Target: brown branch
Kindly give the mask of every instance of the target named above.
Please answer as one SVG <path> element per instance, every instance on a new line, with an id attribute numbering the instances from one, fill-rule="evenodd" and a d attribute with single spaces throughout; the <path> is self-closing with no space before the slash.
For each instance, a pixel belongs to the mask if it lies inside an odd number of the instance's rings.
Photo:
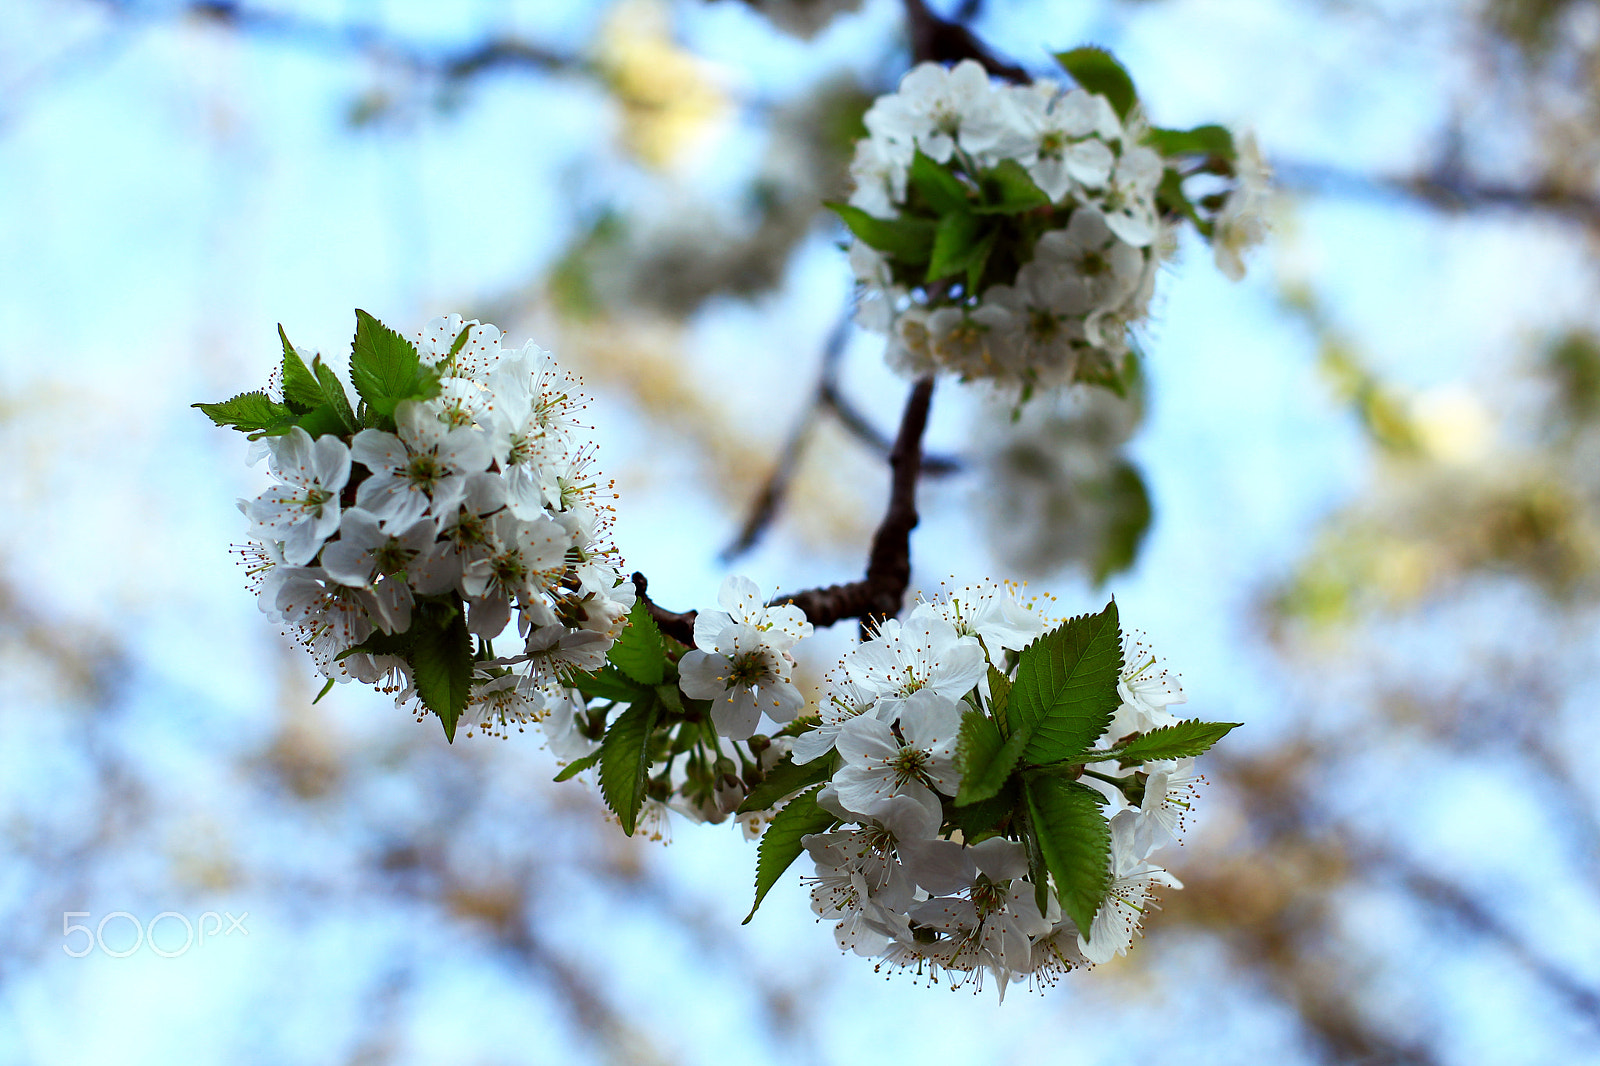
<path id="1" fill-rule="evenodd" d="M 656 604 L 647 594 L 648 580 L 643 573 L 635 571 L 631 577 L 639 601 L 643 603 L 660 631 L 669 636 L 690 647 L 694 646 L 694 626 L 698 612 L 693 610 L 681 613 L 668 611 Z"/>
<path id="2" fill-rule="evenodd" d="M 911 574 L 909 534 L 919 522 L 914 499 L 921 469 L 922 436 L 925 430 L 934 382 L 932 375 L 917 380 L 906 403 L 898 433 L 889 458 L 892 477 L 889 505 L 875 534 L 863 580 L 809 590 L 781 597 L 775 603 L 799 606 L 813 626 L 826 627 L 846 618 L 881 619 L 898 614 Z"/>
<path id="3" fill-rule="evenodd" d="M 845 430 L 878 455 L 888 458 L 894 443 L 881 432 L 843 395 L 838 382 L 839 368 L 850 331 L 851 314 L 847 309 L 826 342 L 815 392 L 780 449 L 779 458 L 768 478 L 753 500 L 737 537 L 719 556 L 725 564 L 755 547 L 775 519 L 783 504 L 810 439 L 819 412 L 831 413 Z M 963 464 L 952 456 L 923 455 L 921 465 L 921 476 L 942 476 L 958 472 Z"/>
<path id="4" fill-rule="evenodd" d="M 932 375 L 917 380 L 907 401 L 894 445 L 890 451 L 891 495 L 883 518 L 875 533 L 864 578 L 858 581 L 801 591 L 774 599 L 773 605 L 792 604 L 799 607 L 814 627 L 825 627 L 847 618 L 880 619 L 894 616 L 899 610 L 911 578 L 910 533 L 919 522 L 914 499 L 922 465 L 922 444 L 934 383 Z M 641 572 L 631 575 L 637 594 L 662 632 L 692 647 L 696 611 L 679 613 L 666 610 L 647 597 L 648 580 Z"/>

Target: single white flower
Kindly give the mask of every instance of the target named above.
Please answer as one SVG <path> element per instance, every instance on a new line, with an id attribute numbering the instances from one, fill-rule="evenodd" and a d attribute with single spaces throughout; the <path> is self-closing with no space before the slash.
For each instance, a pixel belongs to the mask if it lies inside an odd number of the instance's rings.
<path id="1" fill-rule="evenodd" d="M 431 368 L 445 367 L 457 375 L 476 382 L 483 382 L 499 363 L 501 358 L 500 342 L 502 335 L 498 327 L 473 320 L 464 320 L 458 313 L 431 319 L 416 338 L 416 346 L 421 363 Z"/>
<path id="2" fill-rule="evenodd" d="M 907 698 L 920 691 L 935 693 L 953 704 L 970 692 L 987 673 L 987 662 L 982 647 L 975 637 L 962 636 L 930 606 L 919 603 L 904 621 L 888 618 L 879 627 L 877 637 L 854 648 L 844 657 L 848 671 L 863 684 L 884 692 L 874 716 L 887 722 L 898 716 Z"/>
<path id="3" fill-rule="evenodd" d="M 373 471 L 358 489 L 356 504 L 379 517 L 386 527 L 407 528 L 427 512 L 443 521 L 453 514 L 466 488 L 466 476 L 483 471 L 493 458 L 487 436 L 473 427 L 449 428 L 438 416 L 438 408 L 427 402 L 402 401 L 394 412 L 399 435 L 368 428 L 355 435 L 350 455 Z"/>
<path id="4" fill-rule="evenodd" d="M 1093 920 L 1089 936 L 1078 940 L 1079 949 L 1086 960 L 1099 965 L 1129 949 L 1147 911 L 1155 907 L 1155 891 L 1160 887 L 1182 888 L 1181 882 L 1166 870 L 1144 861 L 1134 843 L 1135 815 L 1130 811 L 1123 811 L 1111 819 L 1111 885 Z"/>
<path id="5" fill-rule="evenodd" d="M 1215 218 L 1212 242 L 1216 265 L 1230 280 L 1240 281 L 1246 273 L 1242 253 L 1265 240 L 1268 229 L 1267 211 L 1271 194 L 1271 170 L 1262 157 L 1253 133 L 1247 132 L 1239 138 L 1234 188 L 1229 192 Z"/>
<path id="6" fill-rule="evenodd" d="M 295 425 L 286 434 L 268 439 L 269 471 L 283 483 L 259 495 L 246 511 L 253 524 L 253 533 L 263 541 L 282 542 L 285 561 L 293 567 L 308 564 L 340 524 L 339 496 L 349 477 L 351 452 L 336 435 L 325 435 L 313 440 L 305 430 Z"/>
<path id="7" fill-rule="evenodd" d="M 959 788 L 960 774 L 955 763 L 955 749 L 960 727 L 960 713 L 956 701 L 927 688 L 904 699 L 894 723 L 865 715 L 843 722 L 835 744 L 844 762 L 832 779 L 840 802 L 850 811 L 870 817 L 880 816 L 893 796 L 907 795 L 924 806 L 933 817 L 940 818 L 941 806 L 935 790 L 953 796 Z"/>
<path id="8" fill-rule="evenodd" d="M 697 648 L 686 653 L 679 662 L 680 688 L 689 697 L 712 701 L 712 720 L 718 734 L 733 740 L 745 740 L 754 734 L 762 712 L 778 722 L 790 721 L 806 702 L 791 681 L 789 658 L 766 641 L 768 635 L 747 624 L 733 623 L 720 627 L 711 646 L 701 646 L 697 632 Z"/>

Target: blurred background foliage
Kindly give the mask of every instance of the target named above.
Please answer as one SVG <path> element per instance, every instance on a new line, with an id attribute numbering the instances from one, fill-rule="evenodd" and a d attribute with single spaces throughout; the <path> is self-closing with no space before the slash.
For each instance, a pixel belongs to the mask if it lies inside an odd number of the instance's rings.
<path id="1" fill-rule="evenodd" d="M 1191 1062 L 1507 1063 L 1592 1060 L 1600 1043 L 1600 795 L 1591 772 L 1600 645 L 1600 8 L 1580 0 L 1265 0 L 1225 13 L 1198 1 L 935 3 L 1009 59 L 1043 73 L 1042 50 L 1093 38 L 1120 51 L 1165 125 L 1215 120 L 1257 126 L 1282 185 L 1274 246 L 1232 290 L 1187 245 L 1173 264 L 1131 388 L 1027 403 L 941 385 L 914 554 L 920 586 L 984 576 L 1026 578 L 1073 614 L 1113 591 L 1187 677 L 1196 714 L 1249 722 L 1214 759 L 1169 898 L 1131 958 L 1003 1006 L 875 980 L 863 960 L 837 957 L 791 883 L 742 929 L 754 852 L 727 829 L 657 822 L 671 848 L 624 839 L 583 787 L 549 785 L 554 766 L 533 735 L 452 747 L 379 702 L 341 691 L 313 709 L 308 664 L 263 627 L 223 554 L 238 525 L 227 499 L 252 492 L 234 441 L 191 424 L 183 404 L 256 381 L 281 318 L 298 341 L 336 347 L 356 302 L 407 328 L 453 308 L 538 339 L 587 379 L 605 468 L 624 488 L 620 546 L 670 608 L 708 603 L 721 562 L 793 588 L 855 575 L 883 500 L 885 443 L 905 387 L 881 367 L 881 341 L 849 328 L 848 276 L 824 199 L 837 197 L 864 108 L 906 69 L 905 8 L 888 0 L 625 0 L 604 4 L 24 0 L 0 34 L 0 184 L 8 335 L 0 340 L 0 500 L 0 716 L 6 723 L 0 1060 L 11 1062 L 849 1062 L 891 1052 L 1107 1062 L 1178 1053 Z M 63 957 L 60 913 L 223 909 L 252 912 L 251 934 L 170 960 Z M 117 93 L 178 116 L 139 134 L 156 163 L 129 161 Z M 849 634 L 838 633 L 801 664 L 813 685 Z M 169 241 L 189 257 L 163 290 L 157 248 Z M 182 208 L 154 207 L 169 177 Z"/>

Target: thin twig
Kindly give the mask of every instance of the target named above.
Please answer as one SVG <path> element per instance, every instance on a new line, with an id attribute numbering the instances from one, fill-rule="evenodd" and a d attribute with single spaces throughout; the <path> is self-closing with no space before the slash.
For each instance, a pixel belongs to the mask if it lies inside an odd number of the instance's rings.
<path id="1" fill-rule="evenodd" d="M 891 440 L 876 428 L 842 393 L 838 379 L 842 357 L 850 331 L 851 314 L 848 308 L 829 335 L 825 345 L 815 394 L 800 415 L 780 451 L 772 472 L 755 497 L 737 536 L 720 555 L 721 562 L 728 563 L 753 548 L 775 519 L 789 491 L 820 412 L 831 413 L 845 430 L 880 456 L 887 458 L 892 448 Z M 924 455 L 921 470 L 922 476 L 945 476 L 959 471 L 963 464 L 953 456 Z"/>

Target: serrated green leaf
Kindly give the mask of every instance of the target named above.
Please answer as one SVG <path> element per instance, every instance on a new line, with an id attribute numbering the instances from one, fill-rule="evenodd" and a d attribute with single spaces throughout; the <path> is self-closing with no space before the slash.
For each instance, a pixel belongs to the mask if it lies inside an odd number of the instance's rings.
<path id="1" fill-rule="evenodd" d="M 361 425 L 352 409 L 343 385 L 331 367 L 321 361 L 320 357 L 314 357 L 312 368 L 324 399 L 335 411 L 349 433 L 354 433 L 360 429 Z"/>
<path id="2" fill-rule="evenodd" d="M 601 757 L 601 752 L 598 748 L 595 752 L 571 762 L 561 769 L 553 779 L 554 782 L 562 782 L 568 780 L 585 770 L 597 764 Z"/>
<path id="3" fill-rule="evenodd" d="M 1073 79 L 1083 88 L 1106 98 L 1120 118 L 1125 119 L 1138 99 L 1134 84 L 1126 69 L 1108 52 L 1095 46 L 1085 46 L 1056 54 L 1055 58 Z"/>
<path id="4" fill-rule="evenodd" d="M 965 211 L 969 203 L 967 187 L 949 170 L 918 150 L 915 154 L 908 175 L 909 184 L 917 191 L 934 211 L 941 215 Z"/>
<path id="5" fill-rule="evenodd" d="M 1199 155 L 1216 156 L 1232 161 L 1238 158 L 1231 131 L 1221 125 L 1207 124 L 1187 130 L 1152 128 L 1146 134 L 1144 142 L 1163 156 L 1168 158 L 1182 155 Z"/>
<path id="6" fill-rule="evenodd" d="M 991 715 L 997 722 L 1004 723 L 1008 722 L 1007 711 L 1012 683 L 1010 678 L 991 663 L 987 671 L 990 695 L 989 700 L 989 710 Z"/>
<path id="7" fill-rule="evenodd" d="M 353 343 L 350 367 L 351 381 L 367 407 L 369 416 L 381 421 L 392 420 L 396 405 L 404 400 L 427 398 L 437 387 L 437 378 L 421 361 L 416 349 L 411 342 L 364 311 L 357 309 L 357 328 Z"/>
<path id="8" fill-rule="evenodd" d="M 568 677 L 567 682 L 588 697 L 606 699 L 621 703 L 631 703 L 642 699 L 650 692 L 648 688 L 634 683 L 613 666 L 607 663 L 594 673 L 578 672 Z"/>
<path id="9" fill-rule="evenodd" d="M 750 912 L 741 924 L 748 924 L 767 893 L 804 849 L 800 839 L 806 835 L 828 831 L 837 821 L 834 815 L 817 804 L 816 797 L 823 786 L 819 785 L 794 798 L 777 813 L 763 834 L 758 849 L 755 901 Z"/>
<path id="10" fill-rule="evenodd" d="M 602 740 L 600 750 L 600 784 L 603 797 L 618 818 L 625 834 L 631 836 L 636 826 L 638 814 L 645 798 L 646 781 L 650 764 L 649 743 L 660 705 L 651 693 L 629 707 L 611 723 Z"/>
<path id="11" fill-rule="evenodd" d="M 1039 835 L 1035 829 L 1029 805 L 1025 802 L 1019 806 L 1017 820 L 1021 828 L 1020 836 L 1028 857 L 1029 878 L 1035 889 L 1034 895 L 1036 907 L 1042 916 L 1048 913 L 1049 888 L 1048 871 L 1040 844 Z"/>
<path id="12" fill-rule="evenodd" d="M 1024 785 L 1025 797 L 1040 856 L 1055 882 L 1063 912 L 1072 918 L 1082 935 L 1088 937 L 1095 913 L 1103 901 L 1110 884 L 1109 860 L 1110 828 L 1099 808 L 1103 798 L 1094 790 L 1077 782 L 1050 775 L 1031 776 Z"/>
<path id="13" fill-rule="evenodd" d="M 210 404 L 198 403 L 191 405 L 206 414 L 217 426 L 231 426 L 255 439 L 263 435 L 274 435 L 286 432 L 295 424 L 296 416 L 290 408 L 273 400 L 260 390 L 239 394 L 225 401 Z"/>
<path id="14" fill-rule="evenodd" d="M 447 740 L 453 743 L 458 720 L 470 697 L 473 667 L 471 641 L 464 613 L 458 609 L 447 613 L 447 609 L 432 609 L 413 621 L 412 642 L 407 654 L 418 696 L 426 707 L 440 717 Z"/>
<path id="15" fill-rule="evenodd" d="M 1021 652 L 1006 712 L 1013 735 L 1026 734 L 1022 756 L 1034 765 L 1066 759 L 1088 748 L 1103 732 L 1120 702 L 1117 690 L 1122 660 L 1117 610 L 1114 600 L 1100 614 L 1079 616 L 1043 636 Z"/>
<path id="16" fill-rule="evenodd" d="M 1005 159 L 984 174 L 981 182 L 985 203 L 975 211 L 980 214 L 1016 215 L 1051 203 L 1049 196 L 1041 190 L 1023 166 L 1013 159 Z"/>
<path id="17" fill-rule="evenodd" d="M 287 337 L 280 323 L 278 328 L 283 350 L 282 371 L 283 393 L 286 404 L 297 414 L 303 414 L 324 402 L 318 383 Z"/>
<path id="18" fill-rule="evenodd" d="M 660 685 L 664 679 L 667 662 L 660 632 L 650 615 L 643 599 L 638 599 L 630 612 L 628 624 L 613 644 L 607 656 L 608 660 L 632 680 L 647 686 Z"/>
<path id="19" fill-rule="evenodd" d="M 768 771 L 761 782 L 752 788 L 734 813 L 741 814 L 768 809 L 784 797 L 816 783 L 824 782 L 832 776 L 835 760 L 831 755 L 825 755 L 804 764 L 795 764 L 790 756 L 786 756 Z"/>
<path id="20" fill-rule="evenodd" d="M 839 202 L 826 202 L 825 206 L 834 211 L 860 240 L 905 265 L 913 267 L 926 263 L 932 250 L 937 223 L 932 219 L 912 218 L 880 219 L 858 208 Z"/>
<path id="21" fill-rule="evenodd" d="M 963 716 L 956 752 L 956 762 L 962 773 L 961 783 L 954 801 L 956 806 L 963 807 L 992 798 L 1004 787 L 1020 759 L 1029 737 L 1025 734 L 1014 734 L 1008 738 L 1003 736 L 996 721 L 980 711 L 969 711 Z"/>
<path id="22" fill-rule="evenodd" d="M 1187 758 L 1201 755 L 1240 723 L 1206 722 L 1190 718 L 1170 726 L 1154 729 L 1121 747 L 1117 757 L 1124 762 L 1130 763 Z"/>

